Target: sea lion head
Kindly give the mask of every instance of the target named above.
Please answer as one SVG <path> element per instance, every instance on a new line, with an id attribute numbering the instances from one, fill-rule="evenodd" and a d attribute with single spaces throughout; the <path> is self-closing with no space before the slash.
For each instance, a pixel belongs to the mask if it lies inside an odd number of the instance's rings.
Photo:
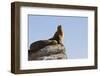
<path id="1" fill-rule="evenodd" d="M 60 25 L 59 24 L 57 28 L 58 30 L 62 29 L 62 26 Z"/>

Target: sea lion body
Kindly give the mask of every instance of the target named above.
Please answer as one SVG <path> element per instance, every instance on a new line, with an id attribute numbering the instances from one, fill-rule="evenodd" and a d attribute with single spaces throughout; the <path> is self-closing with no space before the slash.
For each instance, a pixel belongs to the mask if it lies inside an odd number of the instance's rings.
<path id="1" fill-rule="evenodd" d="M 57 43 L 57 41 L 55 40 L 40 40 L 38 41 L 37 41 L 31 44 L 30 47 L 30 51 L 28 52 L 36 52 L 41 49 L 45 47 L 45 46 L 52 45 L 56 45 Z"/>

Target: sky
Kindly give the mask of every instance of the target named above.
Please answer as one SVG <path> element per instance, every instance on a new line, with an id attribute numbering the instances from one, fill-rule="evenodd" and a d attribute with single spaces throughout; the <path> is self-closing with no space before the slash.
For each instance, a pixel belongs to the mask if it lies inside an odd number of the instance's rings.
<path id="1" fill-rule="evenodd" d="M 52 37 L 53 37 L 53 36 L 56 31 L 57 26 L 60 24 L 61 24 L 64 31 L 64 39 L 63 43 L 66 49 L 66 52 L 68 59 L 76 59 L 87 58 L 88 56 L 88 19 L 87 17 L 71 16 L 52 16 L 48 15 L 50 16 L 40 15 L 28 15 L 28 45 L 29 47 L 31 43 L 39 40 L 46 40 Z"/>

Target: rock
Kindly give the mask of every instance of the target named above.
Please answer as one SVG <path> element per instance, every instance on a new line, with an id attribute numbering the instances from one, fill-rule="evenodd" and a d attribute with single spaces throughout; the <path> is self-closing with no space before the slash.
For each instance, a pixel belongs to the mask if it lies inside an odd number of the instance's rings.
<path id="1" fill-rule="evenodd" d="M 66 59 L 66 55 L 63 53 L 59 53 L 55 54 L 52 54 L 48 56 L 37 57 L 36 60 L 51 60 L 62 59 Z"/>
<path id="2" fill-rule="evenodd" d="M 28 60 L 49 60 L 62 59 L 66 59 L 66 55 L 65 50 L 66 52 L 64 45 L 60 44 L 56 44 L 56 42 L 55 40 L 55 44 L 46 45 L 44 46 L 44 44 L 42 42 L 44 41 L 40 41 L 41 43 L 42 44 L 43 44 L 43 45 L 40 45 L 39 43 L 35 43 L 35 46 L 32 45 L 29 51 L 29 55 Z M 36 49 L 34 53 L 34 51 L 33 47 L 34 48 L 37 47 L 37 49 Z M 45 44 L 50 41 L 47 40 Z M 42 48 L 38 47 L 40 46 L 43 46 Z M 52 42 L 51 40 L 50 42 Z M 34 44 L 34 43 L 33 42 L 33 44 Z"/>

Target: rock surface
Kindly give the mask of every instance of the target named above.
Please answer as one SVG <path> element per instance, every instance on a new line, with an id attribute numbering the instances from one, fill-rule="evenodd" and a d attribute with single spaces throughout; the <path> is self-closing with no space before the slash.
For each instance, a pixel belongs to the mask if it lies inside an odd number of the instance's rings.
<path id="1" fill-rule="evenodd" d="M 64 46 L 64 45 L 61 44 L 57 44 L 56 41 L 46 40 L 47 41 L 44 40 L 40 40 L 42 41 L 38 41 L 31 44 L 30 49 L 28 52 L 29 53 L 28 56 L 28 60 L 51 60 L 62 59 L 66 59 L 67 57 L 65 52 L 66 50 Z"/>

